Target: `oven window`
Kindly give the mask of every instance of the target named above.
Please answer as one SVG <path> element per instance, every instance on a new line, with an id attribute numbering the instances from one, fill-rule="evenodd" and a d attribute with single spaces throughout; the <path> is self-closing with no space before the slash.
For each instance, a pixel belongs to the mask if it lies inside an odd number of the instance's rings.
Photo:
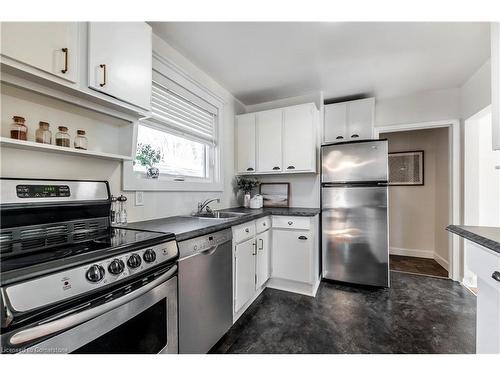
<path id="1" fill-rule="evenodd" d="M 159 353 L 167 344 L 167 300 L 165 298 L 133 318 L 73 352 L 79 354 L 143 354 Z"/>

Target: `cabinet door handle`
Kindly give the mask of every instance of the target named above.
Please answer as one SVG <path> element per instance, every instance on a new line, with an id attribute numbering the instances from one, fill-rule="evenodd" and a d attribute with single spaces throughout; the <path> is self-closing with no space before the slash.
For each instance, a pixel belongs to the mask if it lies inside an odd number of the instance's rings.
<path id="1" fill-rule="evenodd" d="M 249 233 L 249 228 L 245 228 L 245 232 L 248 233 Z"/>
<path id="2" fill-rule="evenodd" d="M 293 221 L 288 221 L 288 225 L 292 225 L 293 223 Z"/>
<path id="3" fill-rule="evenodd" d="M 276 166 L 271 169 L 275 170 L 280 170 L 281 168 L 277 166 Z"/>
<path id="4" fill-rule="evenodd" d="M 291 165 L 292 166 L 288 166 L 287 169 L 295 169 L 295 166 Z"/>
<path id="5" fill-rule="evenodd" d="M 353 138 L 359 138 L 359 135 L 358 134 L 354 134 L 350 137 Z"/>
<path id="6" fill-rule="evenodd" d="M 297 238 L 300 240 L 305 240 L 309 239 L 305 236 L 302 235 Z"/>
<path id="7" fill-rule="evenodd" d="M 495 281 L 500 282 L 500 273 L 499 271 L 495 271 L 494 273 L 493 271 L 492 277 Z"/>
<path id="8" fill-rule="evenodd" d="M 337 136 L 336 139 L 344 139 L 344 137 L 342 136 Z"/>
<path id="9" fill-rule="evenodd" d="M 250 167 L 245 170 L 249 171 L 254 171 L 254 168 Z"/>
<path id="10" fill-rule="evenodd" d="M 255 255 L 257 254 L 257 243 L 255 242 L 253 242 L 253 248 L 254 250 L 252 255 L 256 256 Z"/>
<path id="11" fill-rule="evenodd" d="M 68 48 L 62 48 L 61 50 L 64 54 L 64 69 L 61 70 L 61 71 L 64 75 L 68 70 L 68 58 L 69 52 Z"/>
<path id="12" fill-rule="evenodd" d="M 100 64 L 100 68 L 104 69 L 103 70 L 103 81 L 104 82 L 100 83 L 100 87 L 102 87 L 106 85 L 107 77 L 106 64 Z"/>
<path id="13" fill-rule="evenodd" d="M 263 239 L 259 239 L 260 243 L 260 245 L 259 250 L 263 250 Z"/>

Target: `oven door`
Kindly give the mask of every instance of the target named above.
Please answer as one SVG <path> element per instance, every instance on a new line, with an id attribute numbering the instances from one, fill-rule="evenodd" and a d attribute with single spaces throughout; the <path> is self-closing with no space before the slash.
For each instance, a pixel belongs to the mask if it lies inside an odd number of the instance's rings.
<path id="1" fill-rule="evenodd" d="M 127 353 L 131 354 L 178 353 L 177 275 L 177 266 L 174 266 L 150 282 L 97 306 L 59 317 L 54 317 L 33 327 L 18 331 L 12 334 L 6 341 L 11 344 L 12 352 L 16 352 L 15 347 L 25 347 L 20 353 L 85 353 L 100 354 Z M 41 337 L 49 337 L 43 341 L 39 341 Z M 26 347 L 31 342 L 37 342 L 36 344 Z"/>

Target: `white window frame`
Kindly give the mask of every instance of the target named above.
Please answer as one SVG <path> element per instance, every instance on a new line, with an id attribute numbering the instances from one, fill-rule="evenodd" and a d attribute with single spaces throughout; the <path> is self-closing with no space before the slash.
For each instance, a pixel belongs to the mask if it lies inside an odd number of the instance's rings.
<path id="1" fill-rule="evenodd" d="M 222 166 L 223 154 L 223 100 L 206 88 L 201 84 L 193 79 L 171 61 L 153 52 L 153 69 L 213 106 L 217 108 L 216 125 L 215 131 L 216 139 L 213 155 L 213 177 L 210 181 L 187 177 L 182 181 L 176 180 L 173 175 L 163 176 L 160 173 L 160 179 L 150 179 L 145 177 L 145 173 L 135 172 L 133 166 L 133 160 L 122 162 L 123 191 L 223 191 L 223 170 Z M 138 125 L 144 125 L 159 129 L 159 126 L 146 118 L 138 122 L 134 123 L 133 142 L 133 155 L 135 155 L 137 142 Z M 168 133 L 175 134 L 179 134 L 173 129 L 169 129 Z"/>

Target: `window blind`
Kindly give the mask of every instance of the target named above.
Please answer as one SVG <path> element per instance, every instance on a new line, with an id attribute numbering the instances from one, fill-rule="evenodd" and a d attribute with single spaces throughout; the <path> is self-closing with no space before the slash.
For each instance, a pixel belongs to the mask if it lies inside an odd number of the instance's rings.
<path id="1" fill-rule="evenodd" d="M 188 98 L 182 94 L 181 90 L 176 91 L 157 82 L 153 82 L 152 89 L 152 108 L 153 118 L 160 122 L 164 122 L 178 131 L 195 137 L 214 144 L 216 140 L 216 114 L 209 111 Z"/>

